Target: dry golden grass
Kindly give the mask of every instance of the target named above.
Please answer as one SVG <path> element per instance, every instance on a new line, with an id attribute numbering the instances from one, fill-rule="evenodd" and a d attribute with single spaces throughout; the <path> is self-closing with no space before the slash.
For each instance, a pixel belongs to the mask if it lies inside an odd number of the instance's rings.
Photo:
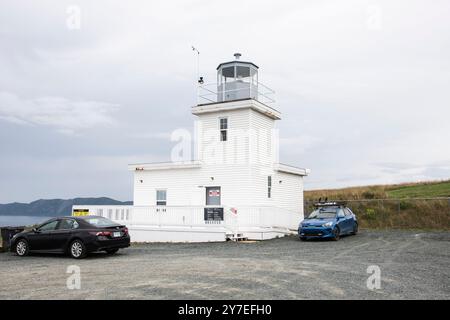
<path id="1" fill-rule="evenodd" d="M 351 201 L 347 204 L 357 216 L 360 227 L 366 228 L 385 229 L 383 228 L 404 229 L 442 230 L 450 230 L 450 201 L 446 199 L 440 200 L 417 200 L 407 199 L 398 201 L 394 200 L 362 200 Z M 310 213 L 313 209 L 312 202 L 306 202 L 306 212 Z"/>
<path id="2" fill-rule="evenodd" d="M 348 202 L 348 206 L 353 210 L 358 217 L 361 228 L 384 228 L 407 229 L 444 230 L 450 230 L 450 180 L 445 181 L 414 183 L 408 183 L 393 185 L 379 185 L 359 187 L 352 187 L 340 189 L 320 190 L 305 191 L 305 208 L 307 213 L 311 212 L 313 208 L 312 204 L 320 198 L 328 198 L 328 200 L 354 200 Z M 431 198 L 443 197 L 440 199 L 433 199 Z M 428 199 L 416 199 L 418 198 L 430 198 Z"/>

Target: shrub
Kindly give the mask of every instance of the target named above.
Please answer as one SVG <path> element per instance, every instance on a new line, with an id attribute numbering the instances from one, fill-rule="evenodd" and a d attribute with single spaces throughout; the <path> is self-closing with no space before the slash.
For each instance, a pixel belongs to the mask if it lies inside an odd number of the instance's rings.
<path id="1" fill-rule="evenodd" d="M 366 208 L 366 210 L 364 216 L 367 220 L 374 220 L 376 218 L 375 209 L 371 208 Z"/>
<path id="2" fill-rule="evenodd" d="M 363 199 L 374 199 L 375 197 L 375 193 L 371 191 L 364 191 L 363 193 L 362 191 L 362 195 L 361 193 Z"/>
<path id="3" fill-rule="evenodd" d="M 400 201 L 399 205 L 399 209 L 401 210 L 405 210 L 409 209 L 413 207 L 412 203 L 404 200 Z"/>

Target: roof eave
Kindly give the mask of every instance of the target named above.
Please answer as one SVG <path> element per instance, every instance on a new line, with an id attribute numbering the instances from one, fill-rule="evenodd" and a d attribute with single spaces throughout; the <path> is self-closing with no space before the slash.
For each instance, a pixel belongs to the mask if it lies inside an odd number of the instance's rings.
<path id="1" fill-rule="evenodd" d="M 310 169 L 296 167 L 288 165 L 282 164 L 276 164 L 275 166 L 275 170 L 280 172 L 292 174 L 300 176 L 308 176 L 310 173 Z"/>
<path id="2" fill-rule="evenodd" d="M 224 65 L 236 63 L 239 63 L 251 65 L 258 69 L 260 68 L 255 64 L 251 62 L 236 60 L 234 61 L 230 61 L 219 64 L 217 68 L 215 69 L 217 70 L 222 66 Z"/>
<path id="3" fill-rule="evenodd" d="M 185 162 L 166 162 L 152 163 L 148 163 L 128 164 L 128 171 L 147 171 L 166 170 L 187 169 L 200 168 L 203 164 L 199 161 L 187 161 Z"/>

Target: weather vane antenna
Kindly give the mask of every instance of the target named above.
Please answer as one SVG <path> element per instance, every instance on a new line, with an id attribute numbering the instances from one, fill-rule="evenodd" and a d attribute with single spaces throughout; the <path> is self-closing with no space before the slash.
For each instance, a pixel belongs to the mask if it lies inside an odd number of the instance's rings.
<path id="1" fill-rule="evenodd" d="M 193 51 L 197 53 L 197 75 L 198 83 L 201 84 L 203 83 L 203 79 L 204 78 L 200 77 L 200 53 L 198 49 L 193 46 L 191 46 Z"/>
<path id="2" fill-rule="evenodd" d="M 198 82 L 197 91 L 197 104 L 199 104 L 200 87 L 204 82 L 203 77 L 200 76 L 200 53 L 198 49 L 193 46 L 191 46 L 193 51 L 197 53 L 197 84 Z"/>

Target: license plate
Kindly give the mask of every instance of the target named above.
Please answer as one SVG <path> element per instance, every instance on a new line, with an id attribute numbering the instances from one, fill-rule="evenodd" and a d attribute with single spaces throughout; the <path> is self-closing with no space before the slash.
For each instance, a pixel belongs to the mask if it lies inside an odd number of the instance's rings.
<path id="1" fill-rule="evenodd" d="M 121 232 L 114 232 L 113 235 L 113 237 L 120 237 L 121 236 Z"/>

